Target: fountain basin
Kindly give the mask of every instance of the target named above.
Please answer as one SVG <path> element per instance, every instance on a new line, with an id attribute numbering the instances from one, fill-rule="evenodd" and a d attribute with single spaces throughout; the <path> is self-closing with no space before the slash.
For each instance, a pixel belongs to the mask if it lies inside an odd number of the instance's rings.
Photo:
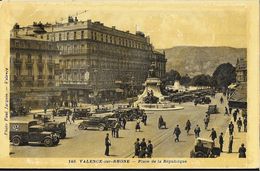
<path id="1" fill-rule="evenodd" d="M 180 106 L 175 106 L 174 104 L 165 103 L 167 104 L 138 104 L 140 109 L 142 109 L 146 111 L 167 111 L 180 110 L 185 108 Z"/>

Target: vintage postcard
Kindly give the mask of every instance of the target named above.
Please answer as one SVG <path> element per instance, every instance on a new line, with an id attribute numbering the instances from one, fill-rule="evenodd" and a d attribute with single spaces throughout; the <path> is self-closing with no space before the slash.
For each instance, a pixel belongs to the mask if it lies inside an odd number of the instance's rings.
<path id="1" fill-rule="evenodd" d="M 0 153 L 0 168 L 7 168 L 259 168 L 259 95 L 259 0 L 224 0 L 220 1 L 206 0 L 197 0 L 183 1 L 171 0 L 159 1 L 155 0 L 125 1 L 116 0 L 106 1 L 83 0 L 45 1 L 29 0 L 17 1 L 0 1 L 0 41 L 1 95 L 0 136 L 1 140 Z"/>

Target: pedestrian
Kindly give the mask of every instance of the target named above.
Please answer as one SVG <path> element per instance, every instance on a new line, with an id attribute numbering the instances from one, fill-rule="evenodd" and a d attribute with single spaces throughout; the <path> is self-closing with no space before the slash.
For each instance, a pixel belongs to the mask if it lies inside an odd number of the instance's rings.
<path id="1" fill-rule="evenodd" d="M 232 112 L 232 108 L 230 106 L 229 108 L 229 114 L 233 113 Z"/>
<path id="2" fill-rule="evenodd" d="M 245 148 L 243 143 L 242 142 L 241 146 L 238 151 L 239 153 L 239 158 L 246 158 L 246 148 Z"/>
<path id="3" fill-rule="evenodd" d="M 229 129 L 229 135 L 232 135 L 234 130 L 234 126 L 232 122 L 233 121 L 231 121 L 228 127 Z"/>
<path id="4" fill-rule="evenodd" d="M 69 112 L 67 112 L 66 119 L 66 125 L 67 123 L 68 122 L 71 124 Z"/>
<path id="5" fill-rule="evenodd" d="M 198 138 L 200 135 L 200 131 L 201 131 L 199 126 L 197 124 L 194 130 L 195 136 L 195 138 Z"/>
<path id="6" fill-rule="evenodd" d="M 119 138 L 119 133 L 120 125 L 119 120 L 117 123 L 116 121 L 115 128 L 115 137 L 118 138 Z"/>
<path id="7" fill-rule="evenodd" d="M 224 101 L 224 100 L 222 96 L 221 95 L 220 101 L 221 105 Z"/>
<path id="8" fill-rule="evenodd" d="M 242 122 L 241 118 L 240 116 L 237 122 L 238 130 L 238 132 L 241 132 Z"/>
<path id="9" fill-rule="evenodd" d="M 147 152 L 147 157 L 150 158 L 152 157 L 153 149 L 153 145 L 151 144 L 151 140 L 148 140 L 147 150 L 146 154 Z"/>
<path id="10" fill-rule="evenodd" d="M 146 127 L 147 121 L 147 116 L 145 112 L 142 117 L 142 121 Z"/>
<path id="11" fill-rule="evenodd" d="M 73 112 L 71 119 L 74 124 L 75 121 L 75 112 Z"/>
<path id="12" fill-rule="evenodd" d="M 122 121 L 123 125 L 123 129 L 125 129 L 126 125 L 126 121 L 127 122 L 125 117 L 123 117 Z"/>
<path id="13" fill-rule="evenodd" d="M 224 142 L 223 133 L 222 131 L 219 137 L 219 143 L 221 152 L 223 152 L 223 144 Z"/>
<path id="14" fill-rule="evenodd" d="M 140 150 L 140 144 L 139 139 L 138 137 L 135 143 L 134 142 L 135 152 L 133 158 L 136 156 L 139 156 Z"/>
<path id="15" fill-rule="evenodd" d="M 206 115 L 204 119 L 205 129 L 207 130 L 210 119 L 209 120 L 209 115 Z"/>
<path id="16" fill-rule="evenodd" d="M 109 140 L 109 135 L 107 132 L 105 140 L 105 148 L 106 146 L 105 151 L 105 155 L 108 156 L 109 156 L 109 148 L 111 145 L 110 138 Z"/>
<path id="17" fill-rule="evenodd" d="M 214 129 L 213 127 L 210 135 L 210 136 L 213 142 L 214 142 L 217 137 L 217 134 L 215 130 Z"/>
<path id="18" fill-rule="evenodd" d="M 181 133 L 179 126 L 180 125 L 177 125 L 174 130 L 173 135 L 175 134 L 176 138 L 175 137 L 175 142 L 177 142 L 178 141 L 179 143 L 179 136 Z"/>
<path id="19" fill-rule="evenodd" d="M 229 140 L 228 153 L 232 153 L 233 139 L 233 135 L 230 135 Z"/>
<path id="20" fill-rule="evenodd" d="M 139 154 L 139 158 L 144 158 L 145 157 L 147 145 L 145 141 L 145 138 L 143 138 L 141 143 L 140 144 L 140 149 L 141 149 Z"/>
<path id="21" fill-rule="evenodd" d="M 138 119 L 136 123 L 135 129 L 137 133 L 137 129 L 140 133 L 141 126 L 140 128 L 140 120 Z"/>
<path id="22" fill-rule="evenodd" d="M 229 108 L 225 107 L 225 114 L 223 115 L 228 115 L 228 109 Z"/>
<path id="23" fill-rule="evenodd" d="M 247 117 L 244 117 L 243 123 L 244 127 L 244 132 L 247 132 Z"/>
<path id="24" fill-rule="evenodd" d="M 233 119 L 235 123 L 237 119 L 237 112 L 236 109 L 233 113 Z"/>
<path id="25" fill-rule="evenodd" d="M 158 127 L 160 130 L 163 125 L 166 129 L 166 124 L 163 119 L 162 116 L 160 116 L 158 122 Z"/>
<path id="26" fill-rule="evenodd" d="M 186 124 L 185 129 L 187 133 L 188 136 L 189 134 L 189 132 L 191 128 L 191 124 L 190 120 L 187 120 Z"/>
<path id="27" fill-rule="evenodd" d="M 115 125 L 111 128 L 112 136 L 113 137 L 115 137 L 115 129 L 116 131 Z"/>

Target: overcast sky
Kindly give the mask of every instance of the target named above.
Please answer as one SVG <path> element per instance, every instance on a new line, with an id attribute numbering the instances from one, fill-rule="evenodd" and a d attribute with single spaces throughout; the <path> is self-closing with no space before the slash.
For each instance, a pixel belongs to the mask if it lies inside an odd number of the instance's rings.
<path id="1" fill-rule="evenodd" d="M 36 4 L 24 3 L 10 5 L 7 9 L 10 14 L 10 26 L 17 22 L 22 26 L 32 24 L 33 21 L 38 21 L 54 23 L 62 18 L 66 18 L 70 15 L 87 10 L 87 12 L 78 16 L 78 20 L 84 20 L 91 19 L 94 21 L 99 21 L 110 27 L 114 25 L 118 29 L 126 31 L 135 32 L 136 28 L 142 31 L 151 38 L 152 43 L 156 49 L 169 48 L 175 46 L 187 45 L 204 46 L 219 46 L 246 47 L 247 41 L 246 34 L 247 28 L 246 7 L 241 3 L 239 4 L 235 1 L 223 4 L 205 0 L 202 4 L 198 1 L 187 1 L 180 3 L 173 1 L 165 1 L 158 3 L 155 1 L 141 1 L 143 2 L 133 1 L 129 2 L 113 1 L 106 2 L 100 1 L 87 1 L 83 3 L 76 3 L 72 4 L 66 3 L 41 3 Z"/>

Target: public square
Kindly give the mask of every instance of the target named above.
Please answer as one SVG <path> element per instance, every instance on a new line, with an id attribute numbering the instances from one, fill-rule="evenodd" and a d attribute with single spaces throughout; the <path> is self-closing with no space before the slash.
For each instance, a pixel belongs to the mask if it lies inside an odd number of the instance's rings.
<path id="1" fill-rule="evenodd" d="M 11 156 L 14 157 L 85 157 L 90 158 L 101 157 L 105 157 L 104 153 L 105 151 L 105 139 L 106 133 L 110 134 L 110 140 L 112 145 L 110 149 L 110 158 L 116 157 L 129 158 L 133 157 L 134 151 L 134 143 L 137 138 L 145 138 L 146 141 L 151 140 L 154 147 L 154 149 L 152 157 L 190 157 L 190 152 L 193 148 L 195 139 L 193 130 L 198 123 L 201 129 L 200 137 L 206 138 L 210 139 L 211 128 L 215 128 L 218 137 L 222 131 L 225 137 L 226 130 L 231 119 L 231 116 L 224 115 L 224 110 L 227 103 L 226 97 L 224 99 L 224 103 L 221 105 L 219 100 L 222 94 L 218 93 L 215 98 L 212 98 L 212 104 L 217 104 L 220 114 L 211 114 L 208 130 L 204 130 L 204 125 L 203 118 L 205 117 L 208 105 L 199 105 L 195 106 L 191 102 L 179 104 L 175 104 L 185 107 L 183 110 L 150 112 L 152 113 L 147 112 L 148 117 L 147 126 L 141 125 L 141 132 L 135 132 L 135 127 L 136 121 L 127 122 L 125 130 L 120 129 L 119 134 L 119 138 L 112 138 L 110 130 L 106 131 L 92 130 L 79 130 L 78 126 L 81 120 L 76 120 L 75 123 L 65 125 L 67 128 L 67 137 L 61 140 L 58 146 L 51 147 L 47 147 L 39 145 L 10 146 Z M 180 125 L 181 133 L 180 138 L 180 142 L 174 142 L 174 138 L 173 131 L 177 124 Z M 162 116 L 167 125 L 167 129 L 158 129 L 158 119 L 160 115 Z M 188 119 L 191 121 L 191 128 L 190 135 L 187 135 L 185 129 L 185 124 Z M 25 120 L 33 117 L 30 115 L 25 117 L 15 117 L 11 120 Z M 55 117 L 55 121 L 65 121 L 66 117 Z M 111 107 L 113 105 L 106 105 L 107 107 Z M 219 146 L 217 138 L 216 145 Z M 228 143 L 226 139 L 224 146 Z M 238 149 L 234 149 L 236 152 Z"/>

